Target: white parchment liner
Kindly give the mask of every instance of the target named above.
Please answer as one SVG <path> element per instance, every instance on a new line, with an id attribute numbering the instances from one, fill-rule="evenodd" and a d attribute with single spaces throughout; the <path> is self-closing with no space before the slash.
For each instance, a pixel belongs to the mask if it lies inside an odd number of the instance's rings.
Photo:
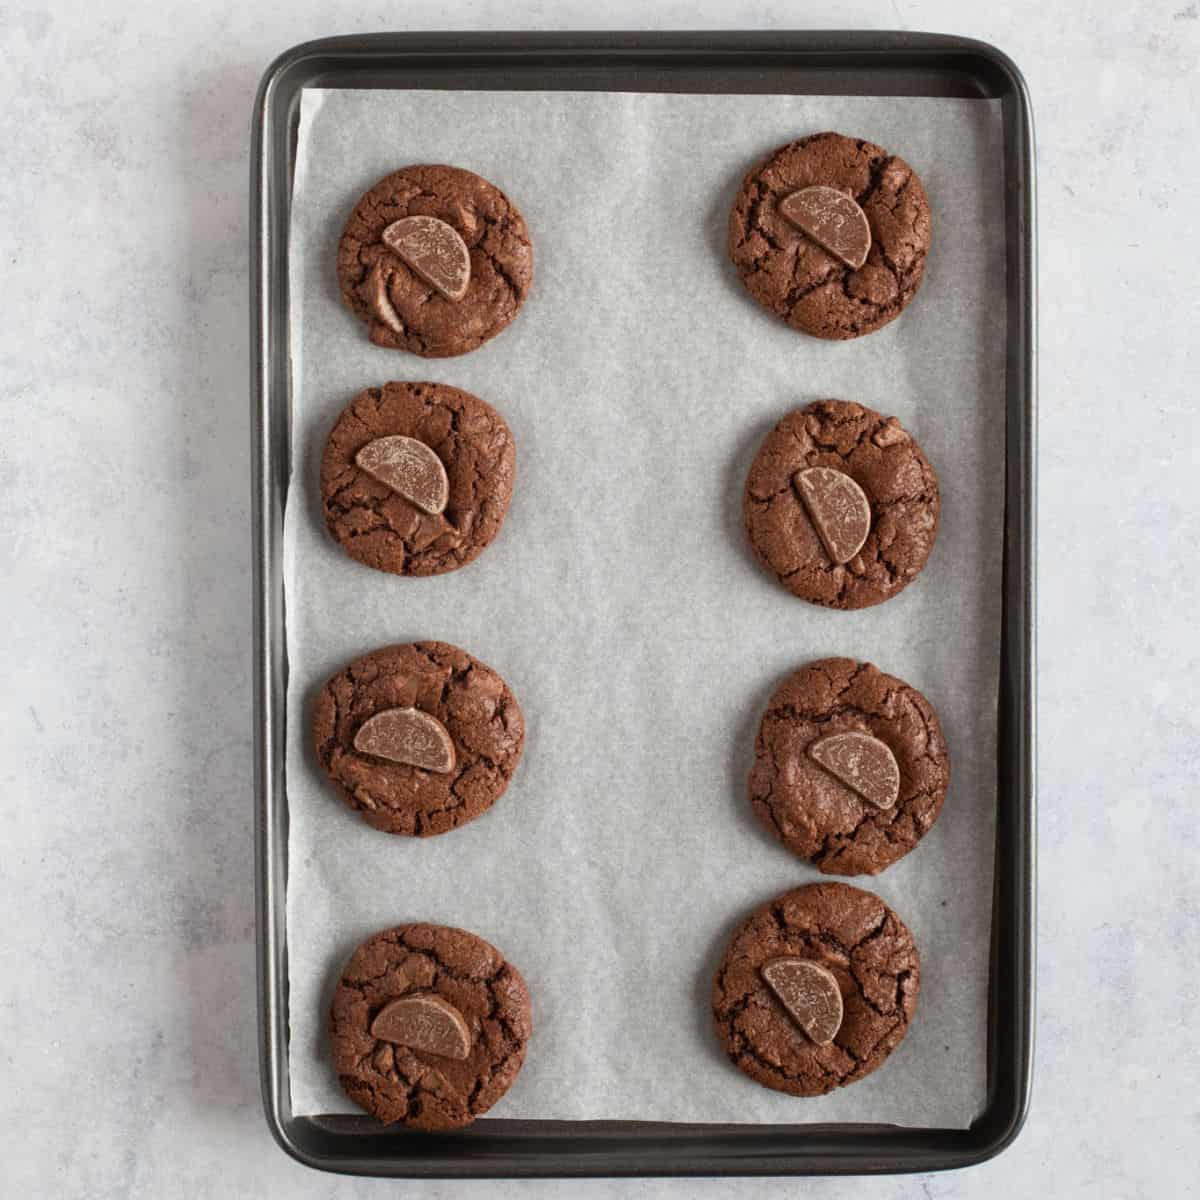
<path id="1" fill-rule="evenodd" d="M 288 700 L 290 1068 L 296 1113 L 352 1111 L 328 1065 L 327 1004 L 339 966 L 357 942 L 376 929 L 418 919 L 464 926 L 495 942 L 524 973 L 534 998 L 535 1032 L 521 1077 L 492 1115 L 534 1118 L 758 1122 L 871 1121 L 965 1127 L 984 1104 L 1001 570 L 1005 324 L 1000 116 L 995 102 L 945 99 L 310 90 L 303 97 L 291 233 L 294 469 L 285 522 Z M 760 902 L 819 875 L 757 827 L 744 796 L 755 727 L 766 698 L 785 673 L 813 658 L 841 654 L 871 661 L 922 689 L 939 711 L 952 755 L 953 783 L 940 822 L 912 854 L 877 878 L 850 880 L 880 893 L 912 928 L 922 955 L 921 1003 L 907 1039 L 874 1077 L 820 1099 L 798 1100 L 758 1087 L 726 1062 L 710 1027 L 711 975 L 734 925 Z M 748 299 L 725 254 L 726 219 L 741 175 L 777 144 L 825 128 L 867 138 L 903 156 L 920 172 L 933 206 L 934 242 L 921 294 L 886 330 L 845 344 L 797 335 Z M 940 538 L 923 576 L 896 600 L 860 613 L 827 612 L 790 597 L 750 557 L 740 519 L 742 483 L 759 440 L 786 410 L 824 396 L 853 399 L 899 417 L 919 439 L 940 477 L 943 502 Z M 312 761 L 308 730 L 312 693 L 344 661 L 386 643 L 421 638 L 451 640 L 497 668 L 515 690 L 527 717 L 527 750 L 509 791 L 488 815 L 430 841 L 390 837 L 366 827 L 330 790 Z M 518 483 L 500 538 L 472 565 L 450 576 L 406 581 L 356 565 L 324 533 L 316 490 L 320 451 L 334 417 L 356 391 L 391 379 L 440 381 L 469 389 L 501 410 L 518 441 Z M 337 297 L 336 241 L 358 196 L 391 169 L 419 161 L 460 164 L 496 182 L 524 211 L 535 247 L 535 286 L 515 324 L 477 353 L 431 361 L 376 347 Z"/>

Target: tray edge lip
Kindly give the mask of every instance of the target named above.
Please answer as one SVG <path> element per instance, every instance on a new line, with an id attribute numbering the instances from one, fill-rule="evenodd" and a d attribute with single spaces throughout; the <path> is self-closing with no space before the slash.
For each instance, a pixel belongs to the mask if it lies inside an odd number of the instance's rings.
<path id="1" fill-rule="evenodd" d="M 1036 1041 L 1037 975 L 1037 534 L 1038 481 L 1038 369 L 1037 362 L 1038 270 L 1037 173 L 1036 134 L 1031 94 L 1025 76 L 1012 58 L 994 44 L 978 39 L 963 39 L 965 45 L 992 65 L 1006 78 L 1015 100 L 1021 140 L 1028 158 L 1023 211 L 1027 229 L 1025 243 L 1028 277 L 1025 311 L 1026 364 L 1028 425 L 1025 448 L 1029 456 L 1028 473 L 1022 485 L 1026 501 L 1023 566 L 1028 582 L 1023 602 L 1027 605 L 1025 666 L 1028 682 L 1023 698 L 1028 731 L 1028 777 L 1022 798 L 1029 826 L 1026 836 L 1026 881 L 1028 933 L 1023 940 L 1025 1011 L 1028 1031 L 1020 1046 L 1020 1077 L 1012 1105 L 1001 1117 L 998 1128 L 962 1166 L 977 1165 L 999 1156 L 1015 1142 L 1026 1125 L 1032 1102 Z M 982 1123 L 995 1105 L 989 1105 L 975 1122 Z"/>

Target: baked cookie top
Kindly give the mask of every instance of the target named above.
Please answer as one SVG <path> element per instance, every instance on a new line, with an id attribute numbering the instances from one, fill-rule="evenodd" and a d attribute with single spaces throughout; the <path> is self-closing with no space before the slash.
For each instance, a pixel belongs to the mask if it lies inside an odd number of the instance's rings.
<path id="1" fill-rule="evenodd" d="M 950 778 L 949 754 L 934 707 L 917 689 L 869 664 L 846 658 L 831 658 L 810 663 L 785 679 L 771 696 L 759 726 L 748 787 L 749 803 L 764 826 L 788 848 L 830 875 L 876 874 L 911 851 L 935 823 L 941 811 Z"/>
<path id="2" fill-rule="evenodd" d="M 442 384 L 391 382 L 357 394 L 338 417 L 327 439 L 320 470 L 321 503 L 328 530 L 349 555 L 365 565 L 396 574 L 425 576 L 446 573 L 472 562 L 499 533 L 513 492 L 516 464 L 515 442 L 505 421 L 492 406 L 468 392 Z"/>
<path id="3" fill-rule="evenodd" d="M 920 978 L 919 956 L 910 931 L 880 898 L 843 883 L 827 882 L 803 886 L 778 897 L 755 911 L 734 934 L 714 980 L 712 1002 L 717 1034 L 729 1059 L 758 1084 L 797 1096 L 817 1096 L 864 1078 L 883 1063 L 904 1037 L 916 1009 Z"/>
<path id="4" fill-rule="evenodd" d="M 765 438 L 750 467 L 742 500 L 744 523 L 757 560 L 792 594 L 816 604 L 839 609 L 857 609 L 881 603 L 902 591 L 920 573 L 933 549 L 940 518 L 940 494 L 937 477 L 919 445 L 897 420 L 850 401 L 822 400 L 787 414 Z"/>
<path id="5" fill-rule="evenodd" d="M 381 180 L 360 199 L 350 217 L 337 249 L 337 271 L 343 302 L 367 324 L 372 342 L 427 357 L 455 356 L 474 350 L 503 330 L 517 314 L 531 286 L 533 269 L 529 232 L 519 210 L 497 186 L 465 169 L 442 165 L 416 165 L 400 169 Z"/>
<path id="6" fill-rule="evenodd" d="M 318 693 L 313 710 L 313 735 L 316 758 L 347 804 L 372 826 L 389 833 L 430 837 L 454 829 L 486 812 L 505 791 L 520 760 L 524 741 L 524 717 L 513 693 L 498 673 L 460 648 L 438 641 L 388 646 L 358 658 L 336 673 Z"/>
<path id="7" fill-rule="evenodd" d="M 332 1003 L 332 1048 L 334 1068 L 349 1098 L 385 1123 L 398 1122 L 419 1130 L 445 1130 L 463 1127 L 488 1110 L 508 1090 L 521 1068 L 532 1027 L 530 996 L 520 972 L 489 942 L 462 929 L 429 924 L 410 924 L 379 932 L 357 947 L 341 975 Z"/>
<path id="8" fill-rule="evenodd" d="M 851 339 L 874 331 L 896 318 L 914 297 L 922 281 L 931 239 L 931 209 L 919 177 L 903 159 L 872 143 L 829 131 L 808 136 L 778 148 L 746 175 L 729 218 L 729 253 L 750 295 L 794 329 L 825 339 Z"/>

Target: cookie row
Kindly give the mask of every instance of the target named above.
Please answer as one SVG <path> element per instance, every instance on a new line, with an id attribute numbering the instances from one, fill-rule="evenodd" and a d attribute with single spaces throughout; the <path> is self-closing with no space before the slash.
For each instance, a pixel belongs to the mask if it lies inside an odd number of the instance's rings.
<path id="1" fill-rule="evenodd" d="M 847 884 L 827 882 L 797 888 L 760 906 L 736 930 L 715 973 L 711 1003 L 716 1034 L 731 1061 L 759 1084 L 796 1096 L 817 1096 L 862 1079 L 879 1067 L 903 1039 L 917 1006 L 921 963 L 909 929 L 881 899 Z M 495 946 L 466 930 L 428 924 L 412 924 L 381 931 L 361 944 L 346 963 L 334 993 L 331 1015 L 333 1064 L 344 1092 L 379 1120 L 425 1130 L 459 1129 L 490 1109 L 512 1085 L 523 1063 L 533 1028 L 530 993 L 522 975 Z"/>
<path id="2" fill-rule="evenodd" d="M 851 402 L 826 399 L 787 414 L 766 437 L 749 470 L 743 497 L 744 524 L 756 557 L 791 594 L 828 608 L 855 609 L 881 603 L 902 591 L 924 567 L 936 539 L 940 514 L 938 479 L 919 445 L 897 420 Z M 419 576 L 447 573 L 472 562 L 500 532 L 512 497 L 516 468 L 516 445 L 505 420 L 490 404 L 460 389 L 431 382 L 390 382 L 357 394 L 335 421 L 325 444 L 320 471 L 322 509 L 328 530 L 349 555 L 367 566 L 397 574 Z"/>
<path id="3" fill-rule="evenodd" d="M 333 1064 L 347 1096 L 383 1121 L 440 1131 L 466 1125 L 503 1095 L 521 1067 L 531 1029 L 530 999 L 524 979 L 491 944 L 463 930 L 418 923 L 383 931 L 360 946 L 350 958 L 335 992 L 331 1013 Z M 386 647 L 352 662 L 326 682 L 312 708 L 316 760 L 347 803 L 374 827 L 393 834 L 429 836 L 449 831 L 487 811 L 505 790 L 524 749 L 524 716 L 509 687 L 496 672 L 454 645 L 426 642 Z M 319 474 L 326 528 L 353 559 L 379 570 L 414 576 L 444 574 L 470 563 L 495 538 L 506 516 L 515 477 L 515 443 L 504 419 L 485 401 L 446 384 L 394 382 L 362 392 L 341 412 L 327 438 Z M 525 221 L 499 190 L 476 175 L 449 167 L 421 166 L 388 175 L 358 202 L 337 249 L 342 299 L 364 319 L 376 343 L 432 357 L 465 353 L 494 336 L 514 318 L 532 281 L 532 255 Z"/>
<path id="4" fill-rule="evenodd" d="M 786 678 L 771 696 L 758 728 L 748 788 L 749 802 L 763 826 L 793 852 L 829 875 L 876 874 L 908 853 L 930 829 L 940 813 L 949 782 L 949 756 L 936 712 L 919 690 L 869 664 L 838 657 L 811 663 Z M 517 698 L 498 672 L 460 648 L 440 641 L 387 646 L 354 660 L 327 681 L 313 705 L 312 732 L 316 759 L 345 802 L 373 827 L 395 835 L 432 836 L 455 829 L 487 811 L 506 790 L 519 763 L 524 743 L 524 720 Z"/>
<path id="5" fill-rule="evenodd" d="M 728 252 L 748 292 L 765 308 L 799 331 L 826 339 L 855 339 L 885 326 L 905 309 L 920 288 L 932 235 L 930 207 L 919 177 L 903 159 L 863 140 L 825 131 L 779 147 L 745 176 L 729 217 Z M 336 251 L 338 278 L 343 301 L 366 324 L 373 343 L 427 357 L 457 356 L 475 349 L 501 332 L 515 318 L 533 283 L 533 252 L 528 228 L 517 206 L 495 185 L 469 171 L 445 165 L 413 165 L 387 175 L 359 199 Z"/>
<path id="6" fill-rule="evenodd" d="M 876 1069 L 905 1035 L 915 1010 L 920 982 L 919 955 L 909 931 L 882 899 L 840 883 L 798 888 L 763 906 L 743 924 L 727 950 L 713 986 L 713 1013 L 727 1057 L 754 1081 L 795 1095 L 815 1095 L 856 1080 Z M 815 662 L 789 676 L 773 693 L 759 728 L 748 792 L 757 816 L 781 842 L 828 874 L 875 874 L 908 853 L 938 819 L 949 782 L 949 757 L 935 710 L 918 690 L 870 665 L 843 658 Z M 937 477 L 919 445 L 897 420 L 845 401 L 821 401 L 786 415 L 766 437 L 751 466 L 743 501 L 744 523 L 758 561 L 793 595 L 831 608 L 856 609 L 884 602 L 910 584 L 929 559 L 941 514 Z M 920 286 L 930 239 L 930 208 L 920 181 L 904 161 L 862 141 L 825 133 L 784 146 L 745 179 L 730 222 L 730 251 L 751 294 L 795 327 L 830 337 L 854 337 L 880 327 L 905 308 Z"/>

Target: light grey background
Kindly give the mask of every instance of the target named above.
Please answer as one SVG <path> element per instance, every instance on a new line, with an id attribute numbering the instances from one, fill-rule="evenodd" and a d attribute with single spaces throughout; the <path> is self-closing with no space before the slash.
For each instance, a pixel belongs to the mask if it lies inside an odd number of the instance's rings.
<path id="1" fill-rule="evenodd" d="M 15 0 L 2 14 L 0 379 L 7 421 L 0 443 L 0 570 L 7 686 L 0 725 L 5 832 L 0 841 L 0 1143 L 3 1195 L 186 1198 L 249 1196 L 887 1197 L 930 1196 L 1177 1197 L 1193 1195 L 1199 1076 L 1191 997 L 1198 967 L 1195 789 L 1200 740 L 1196 471 L 1197 187 L 1200 183 L 1200 21 L 1190 0 L 1110 5 L 819 2 L 734 5 L 716 0 L 536 3 L 392 4 L 305 0 L 293 6 Z M 247 119 L 257 78 L 274 53 L 307 36 L 391 27 L 404 18 L 415 27 L 626 26 L 931 28 L 988 38 L 1012 54 L 1030 79 L 1038 119 L 1041 197 L 1041 874 L 1038 1053 L 1033 1115 L 1016 1145 L 995 1163 L 951 1176 L 818 1182 L 709 1181 L 414 1185 L 319 1177 L 288 1161 L 270 1141 L 259 1111 L 253 1015 L 246 261 Z"/>
<path id="2" fill-rule="evenodd" d="M 329 990 L 349 950 L 375 930 L 415 918 L 468 927 L 500 945 L 528 978 L 535 1034 L 519 1080 L 494 1112 L 503 1117 L 772 1122 L 842 1120 L 966 1128 L 983 1107 L 994 820 L 1004 461 L 1004 241 L 999 104 L 970 100 L 514 93 L 372 92 L 316 91 L 303 98 L 292 228 L 293 481 L 284 535 L 288 642 L 289 994 L 293 1107 L 298 1114 L 354 1110 L 329 1068 Z M 735 923 L 778 893 L 822 877 L 758 827 L 745 798 L 755 727 L 770 691 L 802 662 L 842 653 L 872 661 L 923 690 L 940 712 L 953 763 L 945 814 L 917 852 L 866 885 L 894 904 L 922 952 L 920 1014 L 892 1063 L 861 1084 L 806 1103 L 760 1087 L 730 1068 L 711 1030 L 711 976 Z M 906 154 L 934 198 L 936 238 L 919 304 L 878 334 L 848 344 L 800 338 L 747 297 L 725 254 L 729 205 L 751 163 L 799 130 L 846 129 Z M 445 637 L 482 657 L 510 681 L 527 717 L 527 752 L 508 792 L 486 816 L 450 836 L 418 841 L 380 836 L 339 801 L 311 759 L 311 694 L 351 657 L 411 637 Z M 759 441 L 788 409 L 833 394 L 898 414 L 939 471 L 944 520 L 923 578 L 892 602 L 857 614 L 798 603 L 753 561 L 741 524 L 742 484 Z M 328 538 L 317 501 L 319 462 L 329 427 L 352 394 L 393 377 L 460 384 L 496 404 L 514 430 L 518 464 L 513 510 L 497 542 L 470 568 L 443 578 L 403 580 L 357 566 Z M 426 363 L 372 345 L 336 291 L 335 242 L 358 195 L 398 164 L 441 158 L 493 177 L 520 205 L 534 237 L 535 288 L 512 329 L 469 357 Z"/>

